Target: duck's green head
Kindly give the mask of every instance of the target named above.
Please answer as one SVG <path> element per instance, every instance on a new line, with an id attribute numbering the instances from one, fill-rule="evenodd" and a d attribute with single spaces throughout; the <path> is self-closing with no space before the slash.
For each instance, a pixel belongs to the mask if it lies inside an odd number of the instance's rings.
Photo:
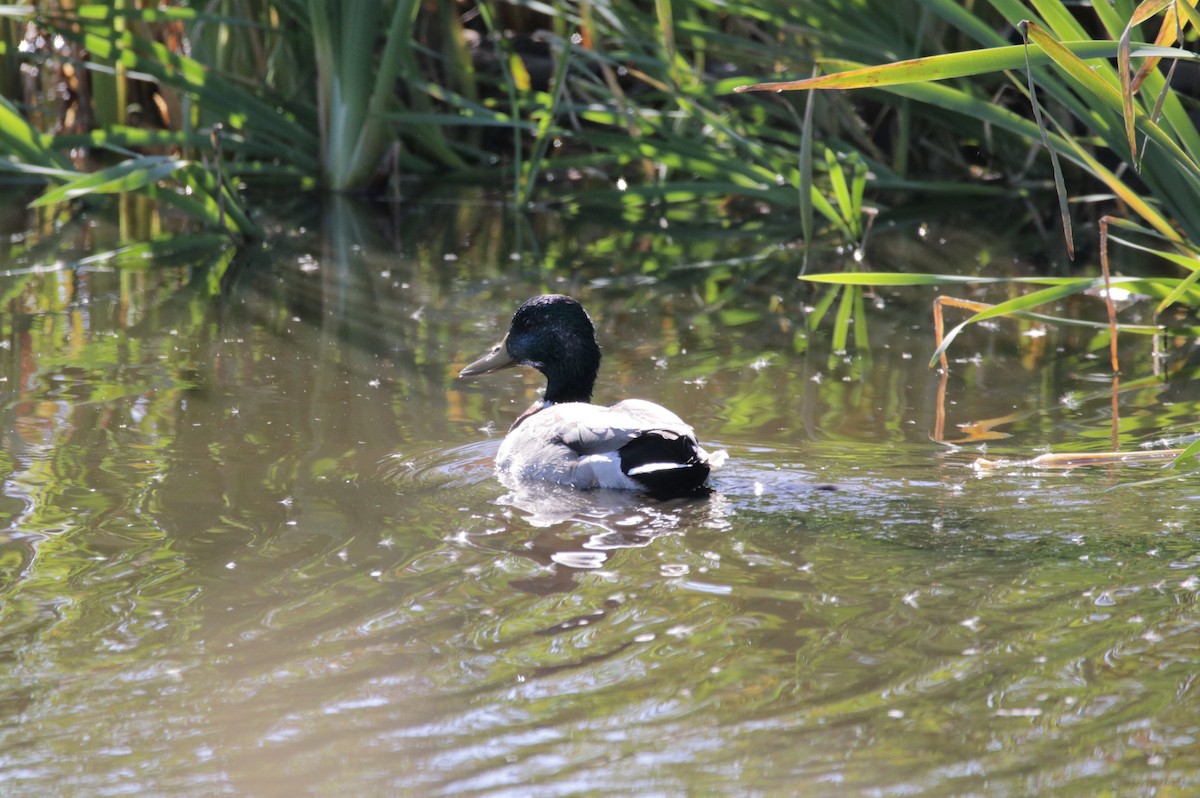
<path id="1" fill-rule="evenodd" d="M 583 307 L 571 297 L 556 294 L 538 296 L 528 300 L 516 311 L 507 334 L 490 352 L 464 368 L 459 376 L 467 377 L 491 373 L 512 366 L 523 365 L 535 368 L 547 378 L 545 403 L 554 403 L 590 400 L 601 360 L 593 323 Z"/>

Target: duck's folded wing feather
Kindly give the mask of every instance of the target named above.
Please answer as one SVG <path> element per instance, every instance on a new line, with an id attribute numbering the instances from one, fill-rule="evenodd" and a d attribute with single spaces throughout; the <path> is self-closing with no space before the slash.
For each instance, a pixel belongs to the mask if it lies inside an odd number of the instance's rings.
<path id="1" fill-rule="evenodd" d="M 560 428 L 561 439 L 564 445 L 581 457 L 596 454 L 612 453 L 619 450 L 644 431 L 637 425 L 618 426 L 595 419 L 575 419 Z"/>
<path id="2" fill-rule="evenodd" d="M 626 400 L 610 407 L 565 404 L 546 409 L 557 411 L 560 435 L 563 444 L 581 456 L 617 451 L 632 441 L 650 431 L 666 430 L 682 436 L 692 437 L 692 429 L 674 414 L 658 405 L 641 400 Z"/>
<path id="3" fill-rule="evenodd" d="M 626 399 L 610 406 L 608 410 L 615 415 L 623 416 L 629 419 L 631 424 L 638 425 L 643 429 L 666 429 L 690 435 L 694 434 L 692 428 L 677 415 L 663 406 L 642 399 Z"/>

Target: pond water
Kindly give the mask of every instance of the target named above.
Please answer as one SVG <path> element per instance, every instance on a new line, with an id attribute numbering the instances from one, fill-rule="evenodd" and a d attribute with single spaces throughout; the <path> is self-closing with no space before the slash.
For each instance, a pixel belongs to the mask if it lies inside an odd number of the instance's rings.
<path id="1" fill-rule="evenodd" d="M 338 203 L 278 225 L 267 246 L 219 271 L 169 258 L 133 270 L 86 258 L 123 242 L 103 219 L 8 230 L 3 290 L 0 588 L 0 791 L 7 795 L 912 795 L 1182 795 L 1200 792 L 1200 532 L 1195 475 L 1146 464 L 1060 470 L 974 468 L 976 458 L 1028 458 L 1045 451 L 1102 451 L 1111 445 L 1112 388 L 1103 341 L 1086 332 L 1003 323 L 964 333 L 940 401 L 926 288 L 867 297 L 868 349 L 834 352 L 830 316 L 810 332 L 806 313 L 820 298 L 797 279 L 802 253 L 756 233 L 701 235 L 687 226 L 613 229 L 534 216 L 518 221 L 486 202 L 419 203 L 383 213 Z M 659 502 L 624 493 L 504 488 L 490 466 L 506 426 L 537 396 L 540 379 L 516 371 L 464 383 L 456 372 L 498 339 L 519 301 L 547 290 L 575 294 L 593 313 L 605 355 L 596 401 L 640 396 L 674 408 L 731 458 L 707 499 Z M 1200 390 L 1183 362 L 1170 382 L 1154 377 L 1148 340 L 1127 340 L 1118 441 L 1133 451 L 1196 423 Z M 997 240 L 933 225 L 878 230 L 867 252 L 870 269 L 1024 268 Z M 1080 298 L 1075 312 L 1102 318 L 1096 299 Z"/>

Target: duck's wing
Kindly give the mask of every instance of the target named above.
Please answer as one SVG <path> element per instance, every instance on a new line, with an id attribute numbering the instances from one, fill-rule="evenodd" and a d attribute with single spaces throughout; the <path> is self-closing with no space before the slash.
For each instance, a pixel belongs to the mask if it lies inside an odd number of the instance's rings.
<path id="1" fill-rule="evenodd" d="M 654 403 L 637 399 L 628 399 L 613 405 L 612 410 L 623 414 L 636 421 L 641 430 L 636 447 L 627 447 L 622 453 L 629 473 L 652 470 L 673 463 L 683 466 L 703 465 L 707 470 L 716 470 L 723 466 L 728 456 L 724 450 L 707 452 L 699 444 L 692 427 L 668 409 Z M 632 450 L 641 447 L 642 455 L 648 462 L 640 468 L 633 464 L 637 457 Z"/>
<path id="2" fill-rule="evenodd" d="M 586 489 L 601 487 L 609 488 L 636 489 L 639 485 L 622 472 L 620 449 L 636 438 L 639 431 L 630 422 L 611 415 L 608 408 L 582 403 L 561 403 L 544 407 L 523 418 L 507 435 L 497 455 L 497 467 L 518 480 L 547 480 Z"/>
<path id="3" fill-rule="evenodd" d="M 579 456 L 615 452 L 649 433 L 668 432 L 674 437 L 690 439 L 694 444 L 695 440 L 693 429 L 676 415 L 662 406 L 643 400 L 629 399 L 607 407 L 578 403 L 565 404 L 553 406 L 541 412 L 559 411 L 555 416 L 561 423 L 557 424 L 561 441 Z"/>

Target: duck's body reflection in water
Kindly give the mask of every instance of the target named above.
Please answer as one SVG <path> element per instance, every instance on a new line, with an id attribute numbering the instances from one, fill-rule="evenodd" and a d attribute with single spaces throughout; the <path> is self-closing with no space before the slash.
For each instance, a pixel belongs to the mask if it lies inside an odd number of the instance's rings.
<path id="1" fill-rule="evenodd" d="M 578 572 L 604 568 L 615 551 L 649 546 L 659 537 L 681 534 L 687 529 L 702 526 L 719 529 L 728 527 L 729 507 L 719 492 L 700 498 L 684 498 L 660 501 L 624 490 L 600 490 L 583 491 L 555 484 L 501 479 L 508 492 L 496 499 L 496 504 L 509 510 L 505 514 L 537 531 L 518 552 L 549 568 L 550 572 L 544 577 L 513 581 L 513 587 L 540 594 L 571 590 Z"/>
<path id="2" fill-rule="evenodd" d="M 573 591 L 579 574 L 608 567 L 616 551 L 651 546 L 656 539 L 700 528 L 723 530 L 730 527 L 734 503 L 718 489 L 691 497 L 656 499 L 636 491 L 609 489 L 584 490 L 547 481 L 529 481 L 494 471 L 495 440 L 448 448 L 393 454 L 381 463 L 380 476 L 385 482 L 408 496 L 408 501 L 424 501 L 447 490 L 468 492 L 473 498 L 464 508 L 466 518 L 445 533 L 448 541 L 496 552 L 526 557 L 544 568 L 544 575 L 511 580 L 513 588 L 541 595 Z M 497 496 L 489 490 L 497 477 L 506 491 Z"/>

